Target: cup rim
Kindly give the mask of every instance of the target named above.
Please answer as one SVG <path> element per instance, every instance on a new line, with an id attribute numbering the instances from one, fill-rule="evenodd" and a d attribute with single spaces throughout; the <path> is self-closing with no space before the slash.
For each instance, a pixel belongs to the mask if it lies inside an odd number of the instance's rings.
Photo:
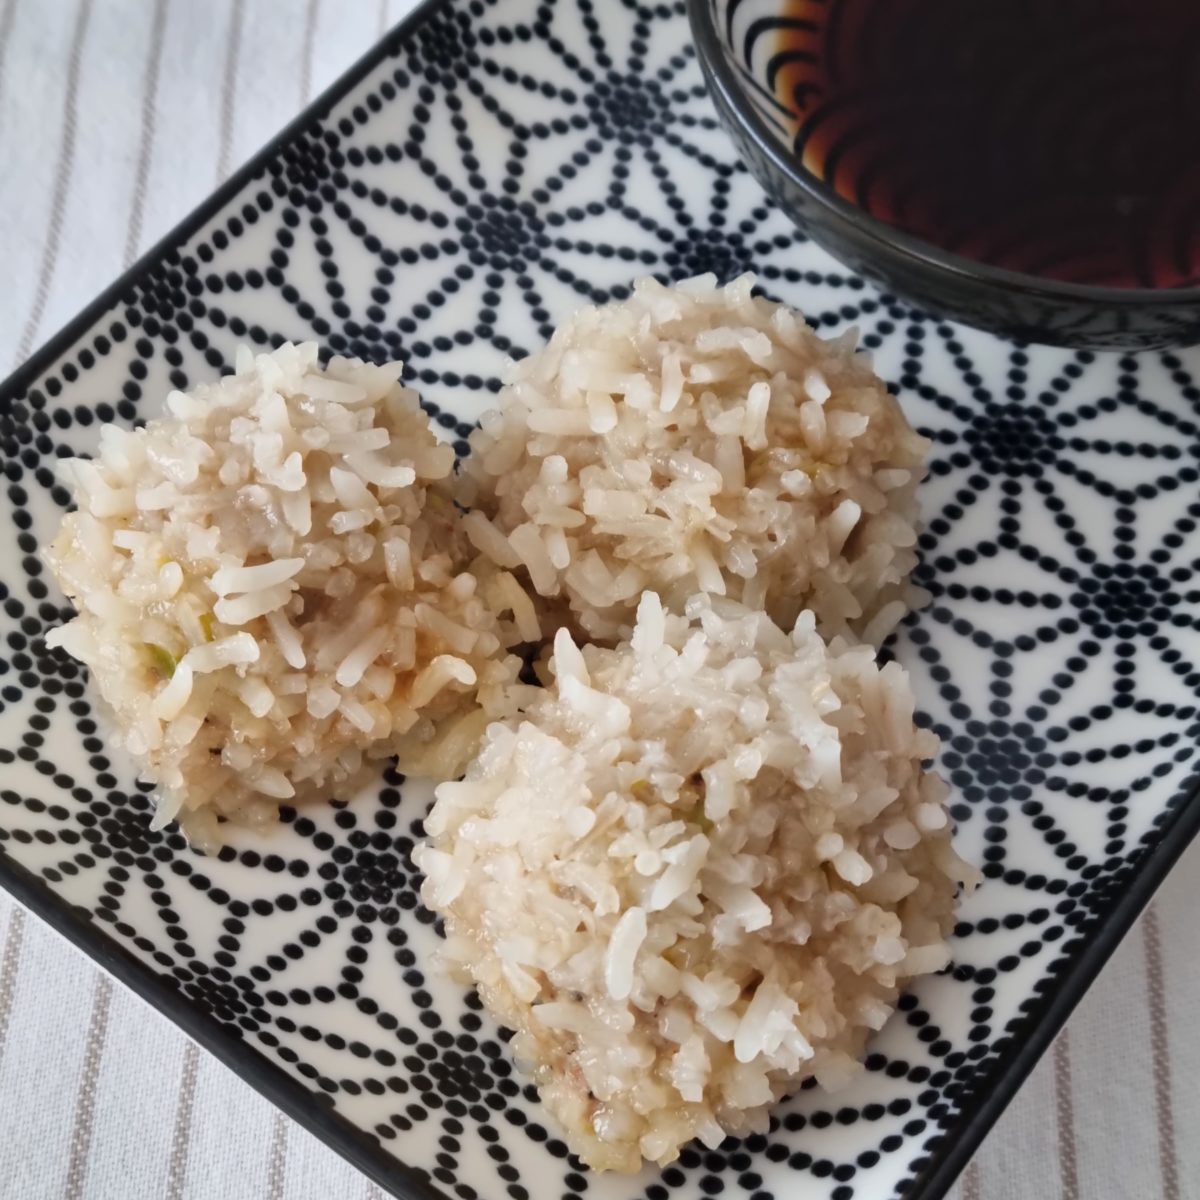
<path id="1" fill-rule="evenodd" d="M 887 224 L 848 201 L 789 154 L 750 101 L 740 83 L 714 19 L 715 0 L 685 0 L 696 52 L 720 104 L 734 116 L 769 160 L 772 167 L 823 208 L 870 239 L 876 251 L 920 269 L 1006 293 L 1052 301 L 1081 303 L 1120 309 L 1138 308 L 1150 304 L 1161 308 L 1188 307 L 1200 303 L 1200 285 L 1172 288 L 1122 288 L 1055 280 L 979 262 L 942 249 L 932 243 Z"/>

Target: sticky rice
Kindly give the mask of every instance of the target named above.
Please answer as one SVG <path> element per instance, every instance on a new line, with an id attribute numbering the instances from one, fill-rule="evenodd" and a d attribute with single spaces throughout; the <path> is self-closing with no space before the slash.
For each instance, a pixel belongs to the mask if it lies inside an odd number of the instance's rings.
<path id="1" fill-rule="evenodd" d="M 491 725 L 464 780 L 440 785 L 416 859 L 426 876 L 422 898 L 446 920 L 446 962 L 516 1034 L 511 1045 L 577 1154 L 595 1168 L 635 1171 L 644 1159 L 667 1164 L 693 1136 L 714 1148 L 727 1135 L 764 1129 L 769 1106 L 811 1076 L 831 1088 L 855 1076 L 866 1039 L 886 1021 L 906 980 L 947 966 L 956 887 L 974 874 L 953 852 L 942 781 L 922 768 L 937 748 L 934 735 L 913 725 L 913 694 L 899 665 L 879 665 L 870 646 L 821 639 L 810 611 L 786 634 L 766 615 L 725 600 L 696 597 L 683 615 L 667 615 L 655 593 L 645 594 L 630 641 L 615 649 L 576 645 L 565 629 L 556 635 L 552 683 L 523 714 Z"/>
<path id="2" fill-rule="evenodd" d="M 749 274 L 720 289 L 708 275 L 668 289 L 650 279 L 638 282 L 629 301 L 583 310 L 561 325 L 545 348 L 516 364 L 498 403 L 472 438 L 464 501 L 477 507 L 467 528 L 479 549 L 507 570 L 519 570 L 542 598 L 560 598 L 584 637 L 610 643 L 628 633 L 641 592 L 652 588 L 675 611 L 696 591 L 728 596 L 790 628 L 802 608 L 811 608 L 825 637 L 850 632 L 878 646 L 918 597 L 906 582 L 915 562 L 916 492 L 928 443 L 912 430 L 896 402 L 848 337 L 822 341 L 791 309 L 753 296 Z"/>
<path id="3" fill-rule="evenodd" d="M 314 343 L 256 356 L 241 352 L 236 376 L 167 397 L 167 414 L 136 430 L 103 426 L 96 458 L 65 460 L 59 470 L 78 502 L 47 553 L 48 563 L 80 615 L 46 638 L 87 664 L 120 741 L 159 790 L 156 827 L 178 818 L 197 845 L 217 843 L 219 817 L 257 826 L 272 823 L 281 802 L 352 787 L 370 761 L 404 748 L 426 769 L 445 777 L 459 770 L 488 717 L 506 711 L 520 663 L 504 649 L 537 630 L 531 603 L 513 575 L 488 567 L 481 577 L 468 568 L 475 555 L 452 499 L 453 450 L 436 439 L 414 393 L 399 385 L 400 363 L 379 366 L 335 358 L 322 370 Z"/>

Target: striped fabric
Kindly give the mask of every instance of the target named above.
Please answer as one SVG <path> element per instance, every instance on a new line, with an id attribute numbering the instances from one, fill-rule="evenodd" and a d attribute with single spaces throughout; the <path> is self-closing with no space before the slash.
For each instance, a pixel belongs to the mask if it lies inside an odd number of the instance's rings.
<path id="1" fill-rule="evenodd" d="M 261 144 L 406 10 L 410 0 L 0 0 L 0 248 L 7 284 L 0 292 L 0 371 L 16 364 Z M 375 1200 L 379 1191 L 156 1015 L 7 900 L 0 896 L 0 1199 L 5 1200 L 252 1200 Z M 1200 1199 L 1200 1074 L 1200 1029 L 1194 1015 L 1200 995 L 1200 846 L 1182 864 L 961 1179 L 954 1200 L 1049 1200 Z"/>

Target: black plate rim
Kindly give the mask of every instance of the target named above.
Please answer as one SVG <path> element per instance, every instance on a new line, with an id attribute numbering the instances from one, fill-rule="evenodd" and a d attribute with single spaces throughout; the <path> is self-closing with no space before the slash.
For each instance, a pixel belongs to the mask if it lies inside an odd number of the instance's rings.
<path id="1" fill-rule="evenodd" d="M 5 854 L 0 854 L 0 887 L 134 993 L 176 1024 L 192 1039 L 292 1119 L 338 1153 L 398 1200 L 446 1200 L 446 1196 L 357 1126 L 321 1102 L 323 1094 L 314 1092 L 247 1042 L 230 1036 L 224 1027 L 198 1011 L 147 964 L 91 920 L 85 911 L 69 904 L 37 876 Z M 0 413 L 8 413 L 15 401 L 119 301 L 123 293 L 183 245 L 250 183 L 288 142 L 339 101 L 387 57 L 395 44 L 417 32 L 443 4 L 443 0 L 419 0 L 417 6 L 181 221 L 0 383 Z"/>
<path id="2" fill-rule="evenodd" d="M 1186 849 L 1200 833 L 1200 778 L 1191 779 L 1177 794 L 1152 846 L 1137 860 L 1125 889 L 1116 892 L 1112 901 L 1094 908 L 1091 921 L 1075 936 L 1087 940 L 1075 954 L 1065 959 L 1046 992 L 1032 1006 L 1001 1045 L 1015 1044 L 1015 1051 L 984 1076 L 958 1113 L 957 1128 L 939 1132 L 941 1140 L 924 1167 L 912 1180 L 904 1200 L 942 1200 L 1014 1097 Z"/>
<path id="3" fill-rule="evenodd" d="M 321 1102 L 323 1097 L 192 1006 L 158 974 L 92 920 L 87 912 L 68 903 L 32 872 L 0 852 L 0 887 L 114 978 L 177 1025 L 188 1036 L 296 1122 L 400 1200 L 445 1200 L 447 1196 L 360 1128 Z M 1008 1040 L 1018 1042 L 1015 1052 L 989 1074 L 958 1115 L 957 1128 L 939 1133 L 940 1144 L 905 1188 L 905 1200 L 942 1200 L 1183 852 L 1200 832 L 1200 777 L 1176 798 L 1154 844 L 1138 860 L 1128 887 L 1095 911 L 1085 945 L 1063 964 L 1051 993 L 1034 1004 Z M 217 189 L 66 324 L 0 384 L 0 412 L 4 412 L 121 298 L 124 292 L 190 238 L 248 184 L 293 137 L 341 99 L 390 54 L 395 43 L 417 32 L 443 4 L 445 0 L 420 0 L 414 9 Z"/>

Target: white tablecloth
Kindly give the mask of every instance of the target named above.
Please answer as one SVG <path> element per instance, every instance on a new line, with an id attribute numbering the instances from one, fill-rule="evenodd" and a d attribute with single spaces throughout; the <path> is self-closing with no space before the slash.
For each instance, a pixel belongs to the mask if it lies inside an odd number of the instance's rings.
<path id="1" fill-rule="evenodd" d="M 409 8 L 407 0 L 0 0 L 0 256 L 7 282 L 0 292 L 0 371 L 14 366 L 171 226 Z M 380 1192 L 346 1164 L 33 919 L 0 895 L 0 1200 L 89 1197 L 93 1200 L 317 1200 L 377 1197 Z M 1200 1197 L 1200 916 L 1200 846 L 1184 860 L 961 1179 L 954 1200 L 1111 1200 Z"/>

